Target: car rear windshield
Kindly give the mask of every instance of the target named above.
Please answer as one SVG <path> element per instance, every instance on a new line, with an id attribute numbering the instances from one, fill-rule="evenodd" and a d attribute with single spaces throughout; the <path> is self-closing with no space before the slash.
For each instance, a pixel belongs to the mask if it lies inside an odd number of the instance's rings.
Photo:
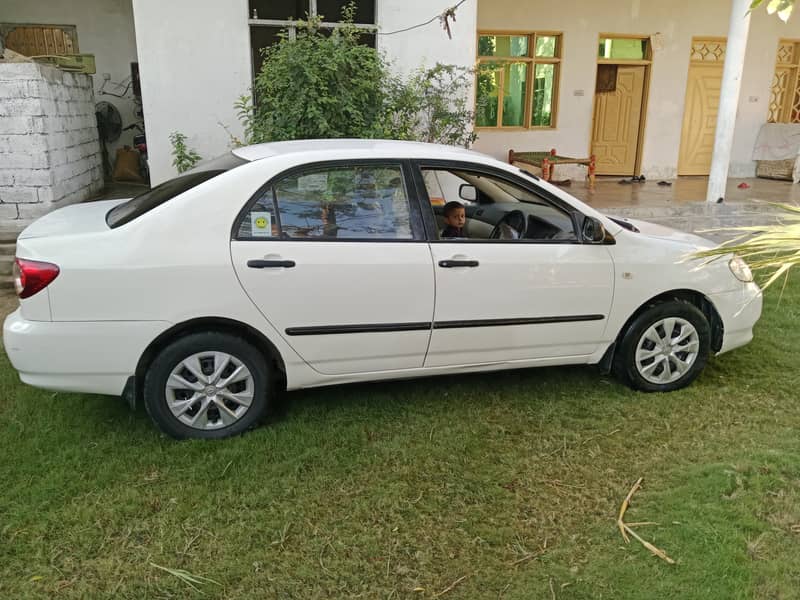
<path id="1" fill-rule="evenodd" d="M 185 174 L 165 182 L 111 209 L 106 216 L 106 223 L 112 229 L 126 224 L 160 205 L 218 175 L 248 162 L 232 153 L 222 156 L 203 163 Z"/>

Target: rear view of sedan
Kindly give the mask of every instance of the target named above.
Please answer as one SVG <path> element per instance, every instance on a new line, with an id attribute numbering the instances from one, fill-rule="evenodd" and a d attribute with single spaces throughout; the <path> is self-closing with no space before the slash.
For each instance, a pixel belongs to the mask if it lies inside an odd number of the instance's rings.
<path id="1" fill-rule="evenodd" d="M 365 140 L 315 140 L 266 144 L 239 149 L 134 198 L 69 206 L 42 217 L 19 235 L 15 278 L 21 307 L 4 321 L 5 351 L 25 383 L 48 389 L 126 396 L 131 403 L 142 402 L 159 428 L 177 438 L 218 438 L 240 433 L 261 421 L 278 391 L 341 383 L 551 365 L 599 364 L 636 390 L 666 392 L 686 386 L 698 376 L 709 357 L 749 343 L 762 299 L 745 263 L 733 256 L 698 268 L 690 253 L 711 245 L 704 239 L 646 223 L 610 219 L 555 187 L 509 165 L 463 149 L 417 143 Z M 463 238 L 443 238 L 445 204 L 456 201 L 465 208 Z"/>

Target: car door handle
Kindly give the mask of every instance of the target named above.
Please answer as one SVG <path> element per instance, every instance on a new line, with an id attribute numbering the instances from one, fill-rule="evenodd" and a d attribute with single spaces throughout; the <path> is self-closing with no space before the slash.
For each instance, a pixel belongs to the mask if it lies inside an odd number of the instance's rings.
<path id="1" fill-rule="evenodd" d="M 449 259 L 447 260 L 442 260 L 438 262 L 438 265 L 443 268 L 471 267 L 473 268 L 479 266 L 479 261 L 475 260 L 463 260 Z"/>
<path id="2" fill-rule="evenodd" d="M 295 261 L 289 260 L 274 260 L 255 259 L 247 261 L 247 267 L 258 269 L 271 268 L 292 268 L 296 265 Z"/>

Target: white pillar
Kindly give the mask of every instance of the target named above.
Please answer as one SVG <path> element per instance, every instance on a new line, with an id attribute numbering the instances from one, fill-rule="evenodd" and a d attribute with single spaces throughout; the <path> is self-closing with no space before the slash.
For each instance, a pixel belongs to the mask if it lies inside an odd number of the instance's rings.
<path id="1" fill-rule="evenodd" d="M 714 145 L 706 198 L 708 202 L 715 202 L 724 197 L 732 148 L 745 54 L 749 29 L 751 0 L 731 0 L 731 13 L 724 65 Z"/>

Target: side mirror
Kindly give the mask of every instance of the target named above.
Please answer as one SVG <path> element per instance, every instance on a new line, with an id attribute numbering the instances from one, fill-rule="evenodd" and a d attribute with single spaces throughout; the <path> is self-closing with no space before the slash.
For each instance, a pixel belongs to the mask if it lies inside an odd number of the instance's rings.
<path id="1" fill-rule="evenodd" d="M 472 185 L 468 184 L 461 184 L 459 187 L 459 197 L 463 200 L 470 202 L 477 202 L 477 192 L 476 188 Z"/>
<path id="2" fill-rule="evenodd" d="M 605 229 L 601 221 L 595 217 L 585 216 L 581 226 L 581 232 L 582 240 L 589 243 L 600 244 L 602 243 L 611 244 L 615 243 L 614 239 Z"/>

